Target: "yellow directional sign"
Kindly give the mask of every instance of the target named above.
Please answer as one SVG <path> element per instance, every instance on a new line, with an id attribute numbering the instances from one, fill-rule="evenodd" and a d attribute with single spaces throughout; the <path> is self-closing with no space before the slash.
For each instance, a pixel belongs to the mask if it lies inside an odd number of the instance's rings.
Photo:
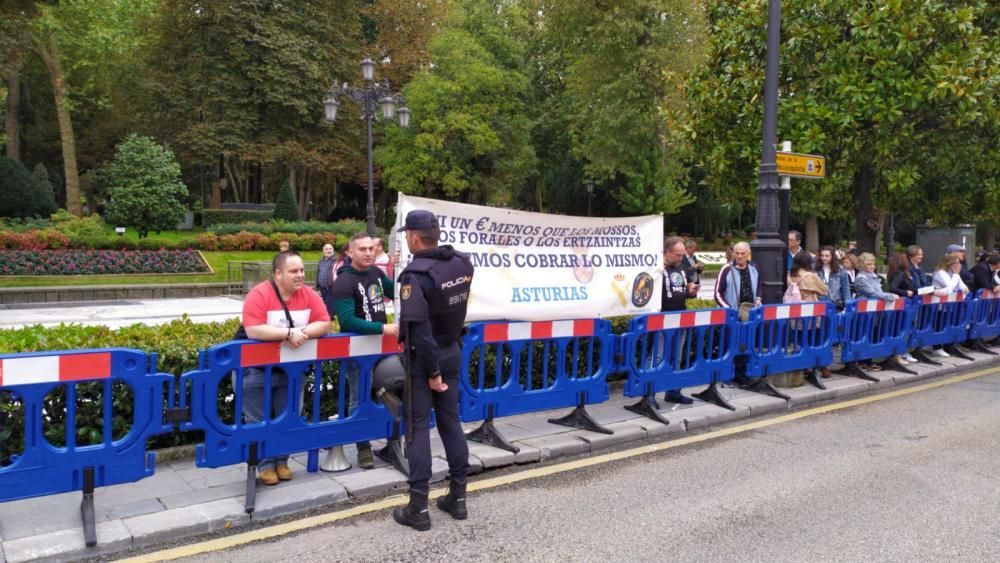
<path id="1" fill-rule="evenodd" d="M 778 151 L 776 155 L 777 167 L 779 175 L 810 179 L 821 179 L 825 177 L 826 171 L 825 157 L 818 155 L 812 155 Z"/>

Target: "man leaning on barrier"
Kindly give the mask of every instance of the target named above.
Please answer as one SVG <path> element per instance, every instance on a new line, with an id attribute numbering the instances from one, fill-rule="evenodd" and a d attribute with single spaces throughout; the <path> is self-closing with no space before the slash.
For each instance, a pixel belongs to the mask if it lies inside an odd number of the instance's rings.
<path id="1" fill-rule="evenodd" d="M 664 274 L 661 307 L 661 312 L 680 311 L 686 310 L 686 298 L 697 296 L 697 285 L 692 281 L 688 281 L 686 269 L 683 264 L 686 253 L 686 247 L 683 237 L 667 237 L 664 243 Z M 693 399 L 682 394 L 680 389 L 673 389 L 665 392 L 664 401 L 682 404 L 693 404 Z M 684 348 L 683 339 L 678 342 L 679 354 Z M 661 337 L 660 342 L 665 345 L 665 337 Z"/>
<path id="2" fill-rule="evenodd" d="M 301 257 L 295 251 L 283 251 L 275 256 L 272 263 L 272 279 L 260 283 L 249 292 L 243 306 L 242 325 L 247 338 L 265 341 L 281 341 L 282 345 L 293 349 L 301 347 L 309 338 L 319 338 L 329 333 L 330 317 L 320 296 L 305 284 L 305 268 Z M 247 422 L 257 422 L 275 417 L 286 409 L 289 401 L 288 376 L 278 368 L 272 369 L 270 390 L 265 389 L 265 370 L 258 368 L 248 368 L 243 378 L 243 414 Z M 280 480 L 291 480 L 292 475 L 287 455 L 260 460 L 258 466 L 258 478 L 264 485 L 275 485 Z M 265 395 L 271 392 L 272 413 L 263 413 Z"/>
<path id="3" fill-rule="evenodd" d="M 449 493 L 437 501 L 437 507 L 457 519 L 466 519 L 466 481 L 468 469 L 468 446 L 460 423 L 458 407 L 461 354 L 460 345 L 474 269 L 468 257 L 447 245 L 438 247 L 440 228 L 437 218 L 430 211 L 416 210 L 407 214 L 404 226 L 398 230 L 405 232 L 407 245 L 414 258 L 399 278 L 401 309 L 400 313 L 401 335 L 406 351 L 410 396 L 406 405 L 412 440 L 406 445 L 409 468 L 409 505 L 394 510 L 393 517 L 399 523 L 421 531 L 430 529 L 431 524 L 427 506 L 430 480 L 432 474 L 429 429 L 430 410 L 433 406 L 438 431 L 444 446 L 449 467 Z"/>

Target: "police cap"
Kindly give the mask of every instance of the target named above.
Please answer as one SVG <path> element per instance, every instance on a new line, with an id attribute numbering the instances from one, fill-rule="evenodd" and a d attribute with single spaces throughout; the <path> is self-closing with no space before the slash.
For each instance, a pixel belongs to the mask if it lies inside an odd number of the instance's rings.
<path id="1" fill-rule="evenodd" d="M 398 228 L 397 231 L 405 231 L 409 230 L 416 231 L 429 231 L 439 229 L 439 223 L 436 216 L 432 212 L 425 210 L 413 210 L 408 213 L 405 219 L 404 225 Z"/>

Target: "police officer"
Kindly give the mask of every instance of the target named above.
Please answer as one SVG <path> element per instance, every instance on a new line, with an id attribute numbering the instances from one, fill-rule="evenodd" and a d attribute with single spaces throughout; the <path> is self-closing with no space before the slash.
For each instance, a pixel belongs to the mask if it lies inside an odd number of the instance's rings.
<path id="1" fill-rule="evenodd" d="M 407 214 L 404 226 L 398 230 L 405 232 L 407 246 L 413 254 L 413 260 L 402 273 L 399 280 L 401 339 L 408 348 L 411 397 L 406 409 L 412 409 L 408 420 L 412 423 L 412 442 L 407 445 L 407 456 L 410 470 L 409 485 L 410 500 L 407 506 L 395 509 L 393 516 L 398 523 L 423 531 L 432 527 L 427 506 L 431 471 L 429 424 L 431 407 L 435 411 L 437 427 L 445 449 L 449 467 L 449 493 L 437 500 L 437 506 L 456 519 L 465 519 L 467 515 L 465 500 L 468 466 L 468 449 L 458 414 L 459 375 L 461 360 L 460 344 L 474 268 L 467 256 L 448 245 L 438 246 L 440 230 L 436 216 L 427 210 L 414 210 Z"/>

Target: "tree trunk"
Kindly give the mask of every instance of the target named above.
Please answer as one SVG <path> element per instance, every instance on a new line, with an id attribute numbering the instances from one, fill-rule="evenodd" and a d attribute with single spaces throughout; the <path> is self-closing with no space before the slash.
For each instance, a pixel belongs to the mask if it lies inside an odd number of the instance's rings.
<path id="1" fill-rule="evenodd" d="M 19 63 L 7 69 L 4 77 L 7 88 L 7 99 L 5 119 L 5 131 L 7 139 L 6 146 L 6 155 L 15 160 L 21 161 L 21 136 L 19 119 L 21 94 L 19 71 Z"/>
<path id="2" fill-rule="evenodd" d="M 66 207 L 69 212 L 78 216 L 82 214 L 79 178 L 75 148 L 75 137 L 63 80 L 63 74 L 59 57 L 58 44 L 55 34 L 51 33 L 47 36 L 47 44 L 36 43 L 36 50 L 48 70 L 53 88 L 54 99 L 60 135 L 64 170 L 66 194 Z"/>
<path id="3" fill-rule="evenodd" d="M 816 216 L 807 216 L 805 223 L 804 233 L 805 241 L 805 247 L 807 251 L 813 254 L 818 254 L 820 246 L 820 238 L 818 220 Z"/>
<path id="4" fill-rule="evenodd" d="M 872 195 L 874 180 L 874 170 L 871 164 L 863 164 L 855 175 L 854 184 L 856 233 L 857 245 L 860 251 L 865 252 L 875 253 L 876 249 L 878 233 L 877 219 L 874 214 Z M 874 228 L 869 227 L 869 221 L 874 221 Z"/>

